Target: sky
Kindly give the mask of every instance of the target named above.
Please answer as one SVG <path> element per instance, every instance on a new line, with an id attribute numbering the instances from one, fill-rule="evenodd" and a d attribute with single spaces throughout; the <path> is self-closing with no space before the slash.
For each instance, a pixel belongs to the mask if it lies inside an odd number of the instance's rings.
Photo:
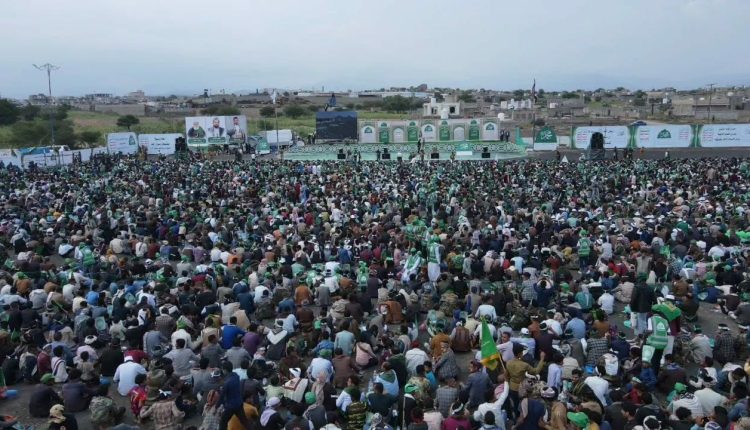
<path id="1" fill-rule="evenodd" d="M 431 87 L 507 89 L 530 88 L 534 78 L 544 90 L 615 88 L 647 89 L 671 86 L 680 89 L 698 88 L 712 82 L 721 85 L 750 85 L 750 24 L 750 0 L 339 0 L 228 0 L 215 2 L 188 0 L 139 0 L 117 1 L 87 0 L 28 0 L 4 2 L 0 25 L 0 96 L 20 98 L 47 91 L 46 73 L 36 70 L 31 64 L 53 63 L 61 68 L 53 73 L 53 94 L 57 96 L 99 92 L 121 94 L 140 89 L 151 95 L 198 94 L 205 88 L 218 92 L 254 91 L 259 88 L 354 90 L 427 84 Z"/>

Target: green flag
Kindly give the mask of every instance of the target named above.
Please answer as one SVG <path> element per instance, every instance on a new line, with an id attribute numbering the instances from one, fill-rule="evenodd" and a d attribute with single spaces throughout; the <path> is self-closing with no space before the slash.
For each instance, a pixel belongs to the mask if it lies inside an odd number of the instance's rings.
<path id="1" fill-rule="evenodd" d="M 490 370 L 494 370 L 500 361 L 500 356 L 498 352 L 497 347 L 486 322 L 482 321 L 481 346 L 481 363 Z"/>

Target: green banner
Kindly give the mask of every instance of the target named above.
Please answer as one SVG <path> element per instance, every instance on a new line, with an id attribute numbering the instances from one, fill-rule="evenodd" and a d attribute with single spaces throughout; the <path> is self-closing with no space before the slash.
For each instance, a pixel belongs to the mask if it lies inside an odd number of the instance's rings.
<path id="1" fill-rule="evenodd" d="M 472 146 L 473 145 L 467 142 L 460 142 L 455 145 L 455 148 L 456 152 L 471 152 L 473 151 Z"/>
<path id="2" fill-rule="evenodd" d="M 390 136 L 389 129 L 386 127 L 381 127 L 379 130 L 379 142 L 382 143 L 389 143 L 390 141 Z"/>
<path id="3" fill-rule="evenodd" d="M 419 138 L 419 128 L 415 126 L 409 126 L 407 129 L 407 140 L 410 142 L 417 142 Z"/>
<path id="4" fill-rule="evenodd" d="M 535 143 L 557 143 L 557 136 L 553 129 L 548 126 L 543 126 L 537 133 L 535 137 Z"/>
<path id="5" fill-rule="evenodd" d="M 480 140 L 480 129 L 479 125 L 473 125 L 473 124 L 469 126 L 468 139 L 468 140 L 472 141 L 476 141 Z"/>
<path id="6" fill-rule="evenodd" d="M 450 127 L 446 125 L 444 125 L 439 127 L 439 140 L 442 141 L 449 141 L 450 139 Z"/>

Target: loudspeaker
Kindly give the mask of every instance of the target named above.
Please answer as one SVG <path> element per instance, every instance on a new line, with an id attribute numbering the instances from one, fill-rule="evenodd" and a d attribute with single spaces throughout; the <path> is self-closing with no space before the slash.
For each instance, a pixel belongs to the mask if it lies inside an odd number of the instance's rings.
<path id="1" fill-rule="evenodd" d="M 342 153 L 338 153 L 337 156 L 338 159 L 341 160 L 345 160 L 346 158 L 346 154 Z"/>
<path id="2" fill-rule="evenodd" d="M 593 133 L 590 139 L 590 148 L 593 149 L 604 149 L 604 135 L 600 132 L 597 132 Z"/>
<path id="3" fill-rule="evenodd" d="M 439 158 L 439 153 L 431 153 L 431 159 L 439 159 L 440 157 Z"/>
<path id="4" fill-rule="evenodd" d="M 385 152 L 381 154 L 381 159 L 386 160 L 390 160 L 391 158 L 391 154 L 387 152 Z"/>
<path id="5" fill-rule="evenodd" d="M 490 153 L 488 152 L 482 152 L 481 157 L 483 159 L 489 159 L 490 157 Z"/>

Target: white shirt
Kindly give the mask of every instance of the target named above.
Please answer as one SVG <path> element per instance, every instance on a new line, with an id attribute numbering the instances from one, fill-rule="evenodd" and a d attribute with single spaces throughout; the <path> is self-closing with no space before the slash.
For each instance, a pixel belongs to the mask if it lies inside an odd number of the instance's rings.
<path id="1" fill-rule="evenodd" d="M 270 291 L 267 287 L 263 285 L 260 285 L 255 288 L 254 293 L 254 302 L 257 303 L 260 301 L 263 296 L 263 292 L 266 291 Z M 270 293 L 269 296 L 267 297 L 270 297 Z"/>
<path id="2" fill-rule="evenodd" d="M 497 317 L 496 311 L 494 306 L 487 304 L 481 304 L 477 309 L 475 316 L 478 319 L 483 316 L 489 316 L 493 322 Z"/>
<path id="3" fill-rule="evenodd" d="M 192 345 L 192 339 L 190 335 L 185 329 L 179 329 L 172 333 L 171 338 L 171 344 L 173 348 L 176 348 L 176 341 L 179 339 L 184 339 L 186 347 L 190 348 Z"/>
<path id="4" fill-rule="evenodd" d="M 118 382 L 118 393 L 123 396 L 127 396 L 131 389 L 136 386 L 135 379 L 138 374 L 147 374 L 146 369 L 140 364 L 131 361 L 127 361 L 117 367 L 113 380 L 114 382 Z"/>
<path id="5" fill-rule="evenodd" d="M 563 333 L 562 325 L 556 320 L 552 318 L 547 319 L 543 322 L 546 323 L 548 328 L 552 330 L 557 336 L 561 336 Z"/>
<path id="6" fill-rule="evenodd" d="M 609 382 L 599 376 L 590 376 L 585 379 L 584 383 L 589 386 L 602 404 L 607 404 L 605 396 L 608 391 L 609 387 Z"/>
<path id="7" fill-rule="evenodd" d="M 598 299 L 597 302 L 601 307 L 608 315 L 613 313 L 614 300 L 615 300 L 614 296 L 609 293 L 605 291 Z"/>
<path id="8" fill-rule="evenodd" d="M 283 330 L 287 331 L 289 333 L 294 333 L 296 328 L 297 322 L 296 318 L 294 314 L 290 314 L 284 319 L 283 326 Z"/>
<path id="9" fill-rule="evenodd" d="M 713 412 L 715 406 L 723 406 L 727 399 L 726 397 L 709 388 L 703 388 L 694 392 L 694 396 L 698 399 L 703 409 L 704 416 L 710 416 Z"/>
<path id="10" fill-rule="evenodd" d="M 416 366 L 420 365 L 429 360 L 427 353 L 421 349 L 417 348 L 412 348 L 407 351 L 405 355 L 406 365 L 408 371 L 411 376 L 416 375 Z"/>

